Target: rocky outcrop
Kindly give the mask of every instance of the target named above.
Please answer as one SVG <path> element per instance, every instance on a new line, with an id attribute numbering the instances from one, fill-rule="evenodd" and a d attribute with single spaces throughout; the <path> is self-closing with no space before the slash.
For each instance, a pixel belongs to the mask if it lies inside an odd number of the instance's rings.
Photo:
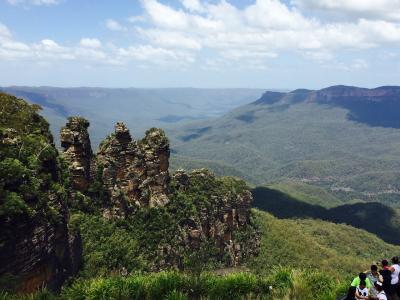
<path id="1" fill-rule="evenodd" d="M 138 141 L 133 140 L 127 127 L 122 123 L 117 123 L 115 127 L 115 133 L 109 136 L 106 140 L 101 143 L 99 151 L 96 158 L 97 167 L 100 171 L 103 183 L 108 192 L 110 200 L 110 207 L 104 212 L 108 216 L 124 216 L 128 215 L 141 207 L 154 207 L 163 206 L 168 203 L 168 181 L 169 183 L 168 162 L 170 153 L 169 148 L 169 143 L 163 131 L 159 129 L 151 129 L 147 131 L 145 136 L 142 140 Z"/>
<path id="2" fill-rule="evenodd" d="M 216 245 L 221 259 L 225 258 L 226 265 L 231 266 L 236 266 L 241 264 L 245 258 L 252 256 L 257 254 L 260 246 L 259 234 L 250 220 L 252 197 L 251 193 L 243 181 L 233 178 L 217 179 L 211 172 L 206 169 L 200 169 L 187 173 L 182 170 L 178 170 L 173 176 L 174 185 L 177 190 L 196 197 L 196 191 L 199 186 L 209 191 L 208 201 L 198 202 L 197 207 L 198 213 L 182 226 L 182 230 L 183 242 L 186 248 L 196 250 L 204 241 L 210 241 Z"/>
<path id="3" fill-rule="evenodd" d="M 74 188 L 82 192 L 86 192 L 90 184 L 91 162 L 93 155 L 88 131 L 89 123 L 86 119 L 79 117 L 70 117 L 65 127 L 61 128 L 61 145 L 64 149 L 64 156 L 69 165 L 69 169 L 71 174 Z"/>
<path id="4" fill-rule="evenodd" d="M 54 291 L 58 290 L 66 279 L 76 273 L 81 263 L 82 251 L 80 235 L 69 228 L 69 211 L 67 205 L 67 200 L 70 195 L 65 181 L 65 174 L 59 162 L 58 152 L 53 143 L 48 124 L 37 112 L 41 107 L 31 105 L 20 99 L 0 93 L 0 105 L 2 109 L 2 117 L 0 121 L 0 273 L 0 289 L 21 292 L 33 292 L 44 287 Z"/>
<path id="5" fill-rule="evenodd" d="M 62 215 L 62 219 L 60 223 L 55 224 L 42 215 L 32 219 L 27 219 L 23 218 L 19 219 L 7 220 L 3 225 L 1 239 L 0 270 L 0 282 L 1 288 L 12 291 L 16 291 L 20 293 L 30 293 L 44 287 L 52 291 L 58 291 L 66 279 L 71 276 L 77 274 L 82 262 L 82 250 L 81 239 L 79 233 L 73 233 L 68 226 L 68 212 L 66 208 L 57 207 Z"/>
<path id="6" fill-rule="evenodd" d="M 143 208 L 166 208 L 160 212 L 166 219 L 179 217 L 179 221 L 173 221 L 168 230 L 174 234 L 165 239 L 157 240 L 157 260 L 154 264 L 154 271 L 169 267 L 185 268 L 185 254 L 206 252 L 206 256 L 221 262 L 228 266 L 235 266 L 241 264 L 245 258 L 257 254 L 259 247 L 259 235 L 250 219 L 252 196 L 249 189 L 243 181 L 231 178 L 217 178 L 207 170 L 203 169 L 187 173 L 182 170 L 177 171 L 171 180 L 168 169 L 170 152 L 168 139 L 162 130 L 153 128 L 147 131 L 143 139 L 135 141 L 124 123 L 120 122 L 115 125 L 115 131 L 100 144 L 99 150 L 91 162 L 92 169 L 96 169 L 96 176 L 87 177 L 89 182 L 96 181 L 96 186 L 100 185 L 107 195 L 101 209 L 103 216 L 109 219 L 134 217 L 140 215 L 139 211 Z M 63 131 L 61 139 L 66 147 L 66 155 L 70 164 L 78 166 L 81 173 L 76 172 L 79 184 L 88 167 L 82 161 L 90 157 L 91 151 L 83 152 L 82 147 L 89 139 L 85 133 L 86 123 L 76 125 L 72 117 Z M 213 254 L 208 253 L 208 245 L 212 248 Z M 175 207 L 180 207 L 183 211 L 177 212 Z M 91 195 L 94 200 L 96 195 Z"/>

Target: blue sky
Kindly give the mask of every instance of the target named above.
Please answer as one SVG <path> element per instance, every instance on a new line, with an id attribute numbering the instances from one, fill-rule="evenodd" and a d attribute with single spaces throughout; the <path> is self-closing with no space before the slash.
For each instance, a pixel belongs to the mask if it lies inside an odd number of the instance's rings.
<path id="1" fill-rule="evenodd" d="M 97 86 L 114 87 L 220 87 L 299 88 L 320 88 L 337 84 L 355 85 L 369 87 L 400 84 L 400 0 L 170 0 L 0 0 L 0 85 Z"/>

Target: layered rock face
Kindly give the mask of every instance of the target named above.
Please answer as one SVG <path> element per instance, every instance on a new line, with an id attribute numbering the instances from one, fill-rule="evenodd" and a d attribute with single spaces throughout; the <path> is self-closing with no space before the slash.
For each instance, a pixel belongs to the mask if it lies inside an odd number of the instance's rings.
<path id="1" fill-rule="evenodd" d="M 82 192 L 87 191 L 91 178 L 90 179 L 91 161 L 93 156 L 91 146 L 89 135 L 87 130 L 90 125 L 88 121 L 83 118 L 77 117 L 70 117 L 65 127 L 61 128 L 61 144 L 64 149 L 64 156 L 68 163 L 73 182 L 74 188 Z"/>
<path id="2" fill-rule="evenodd" d="M 96 160 L 97 168 L 101 170 L 102 181 L 109 193 L 111 205 L 110 210 L 106 210 L 106 215 L 126 216 L 141 207 L 157 207 L 166 205 L 169 201 L 168 196 L 168 184 L 170 179 L 168 171 L 169 164 L 168 162 L 170 153 L 168 140 L 162 130 L 158 129 L 150 129 L 142 140 L 137 141 L 133 140 L 127 127 L 122 123 L 117 123 L 115 127 L 115 133 L 109 136 L 106 140 L 102 142 Z"/>
<path id="3" fill-rule="evenodd" d="M 69 228 L 69 213 L 67 205 L 69 194 L 64 183 L 65 176 L 58 160 L 58 153 L 53 143 L 48 124 L 37 112 L 40 107 L 31 105 L 20 99 L 0 93 L 0 105 L 2 109 L 2 117 L 0 121 L 0 273 L 0 289 L 22 292 L 33 292 L 43 287 L 54 291 L 59 289 L 65 280 L 76 273 L 80 266 L 82 251 L 80 236 Z"/>
<path id="4" fill-rule="evenodd" d="M 57 199 L 52 199 L 61 206 L 57 208 L 61 214 L 62 218 L 60 222 L 56 224 L 52 222 L 42 215 L 32 219 L 21 219 L 7 220 L 3 223 L 2 234 L 0 242 L 2 244 L 0 258 L 0 282 L 1 288 L 12 291 L 16 291 L 20 293 L 30 293 L 44 287 L 52 291 L 58 291 L 66 279 L 71 276 L 77 274 L 82 262 L 82 245 L 80 235 L 72 232 L 68 227 L 68 209 Z"/>
<path id="5" fill-rule="evenodd" d="M 251 193 L 242 181 L 228 177 L 225 182 L 218 179 L 206 169 L 200 169 L 187 173 L 182 170 L 178 170 L 173 176 L 175 188 L 179 191 L 195 197 L 197 192 L 192 188 L 201 186 L 206 190 L 208 186 L 209 200 L 197 202 L 197 213 L 181 226 L 183 241 L 186 248 L 196 250 L 204 241 L 211 241 L 218 247 L 220 258 L 225 257 L 225 263 L 229 266 L 235 266 L 240 265 L 245 258 L 258 254 L 260 243 L 259 235 L 250 220 L 252 197 Z"/>

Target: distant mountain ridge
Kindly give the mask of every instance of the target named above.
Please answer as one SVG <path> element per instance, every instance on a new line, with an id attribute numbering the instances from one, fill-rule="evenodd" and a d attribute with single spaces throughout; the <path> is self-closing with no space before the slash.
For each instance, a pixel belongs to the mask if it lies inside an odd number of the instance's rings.
<path id="1" fill-rule="evenodd" d="M 280 102 L 285 103 L 286 107 L 295 104 L 303 102 L 307 102 L 330 105 L 336 107 L 340 107 L 349 110 L 348 119 L 354 121 L 367 124 L 371 126 L 376 126 L 400 128 L 400 120 L 398 116 L 400 112 L 400 86 L 384 86 L 372 89 L 354 87 L 350 86 L 338 85 L 322 89 L 317 91 L 302 89 L 295 90 L 288 93 L 272 92 L 268 91 L 263 94 L 261 98 L 253 103 L 257 105 L 264 104 L 274 104 Z"/>
<path id="2" fill-rule="evenodd" d="M 174 154 L 179 155 L 181 163 L 184 157 L 188 158 L 184 166 L 189 167 L 191 159 L 213 161 L 246 174 L 253 184 L 262 184 L 290 179 L 316 184 L 334 192 L 336 196 L 344 200 L 360 199 L 366 201 L 376 201 L 400 207 L 400 117 L 400 86 L 386 86 L 370 89 L 347 86 L 333 86 L 320 90 L 299 89 L 289 92 L 266 91 L 261 97 L 249 104 L 238 108 L 223 116 L 207 122 L 198 121 L 175 129 L 170 134 L 175 140 Z"/>
<path id="3" fill-rule="evenodd" d="M 203 120 L 213 117 L 217 117 L 239 106 L 249 103 L 260 96 L 265 91 L 261 89 L 212 89 L 190 88 L 113 88 L 79 87 L 72 88 L 11 86 L 13 87 L 0 87 L 0 90 L 44 107 L 42 113 L 49 121 L 53 133 L 57 141 L 59 131 L 66 121 L 66 117 L 70 115 L 77 115 L 84 116 L 94 125 L 91 134 L 93 145 L 97 146 L 112 128 L 110 125 L 118 121 L 125 121 L 133 130 L 134 136 L 142 136 L 147 128 L 156 127 L 170 127 L 180 123 L 196 120 Z"/>

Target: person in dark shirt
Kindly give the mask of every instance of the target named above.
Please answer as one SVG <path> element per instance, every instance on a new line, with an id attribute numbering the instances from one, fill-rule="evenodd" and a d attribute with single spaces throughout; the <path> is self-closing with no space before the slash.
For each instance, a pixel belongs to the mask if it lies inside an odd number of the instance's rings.
<path id="1" fill-rule="evenodd" d="M 355 300 L 356 290 L 357 288 L 353 286 L 351 286 L 349 287 L 346 297 L 342 300 Z"/>
<path id="2" fill-rule="evenodd" d="M 386 295 L 391 295 L 392 293 L 391 285 L 392 273 L 390 270 L 389 266 L 389 262 L 385 259 L 381 261 L 382 270 L 379 271 L 379 272 L 382 277 L 383 283 L 382 281 L 382 286 L 384 291 Z"/>

